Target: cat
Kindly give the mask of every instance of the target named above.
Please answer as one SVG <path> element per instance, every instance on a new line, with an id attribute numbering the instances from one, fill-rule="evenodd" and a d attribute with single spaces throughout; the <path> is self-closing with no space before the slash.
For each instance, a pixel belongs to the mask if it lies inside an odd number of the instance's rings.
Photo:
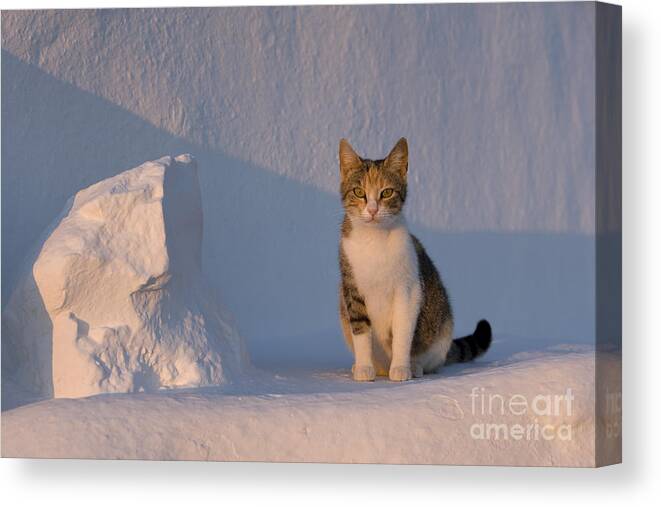
<path id="1" fill-rule="evenodd" d="M 437 371 L 444 364 L 469 361 L 485 353 L 491 344 L 491 327 L 487 320 L 479 321 L 472 335 L 453 340 L 453 316 L 449 298 L 438 272 L 419 240 L 409 232 L 402 212 L 407 196 L 408 142 L 402 137 L 384 160 L 370 160 L 359 157 L 347 140 L 342 138 L 339 145 L 340 192 L 344 210 L 339 251 L 341 278 L 339 297 L 339 314 L 344 337 L 355 358 L 352 374 L 355 381 L 373 381 L 377 375 L 388 376 L 391 381 L 404 381 Z"/>

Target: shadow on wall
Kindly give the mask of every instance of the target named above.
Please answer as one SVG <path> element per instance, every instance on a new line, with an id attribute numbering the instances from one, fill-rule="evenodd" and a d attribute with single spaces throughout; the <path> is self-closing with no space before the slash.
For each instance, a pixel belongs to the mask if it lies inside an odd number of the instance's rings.
<path id="1" fill-rule="evenodd" d="M 52 334 L 53 328 L 43 301 L 40 297 L 34 277 L 30 273 L 17 289 L 17 297 L 26 303 L 16 309 L 16 314 L 2 315 L 2 355 L 1 410 L 8 410 L 20 405 L 52 397 L 53 393 L 52 362 Z M 30 324 L 21 329 L 27 321 Z M 25 336 L 26 340 L 20 340 Z"/>
<path id="2" fill-rule="evenodd" d="M 246 337 L 251 356 L 257 365 L 283 365 L 307 367 L 346 366 L 351 363 L 337 324 L 337 241 L 341 212 L 338 197 L 255 166 L 194 145 L 161 130 L 118 106 L 56 79 L 2 51 L 2 217 L 2 293 L 4 302 L 14 286 L 21 262 L 38 237 L 63 208 L 67 198 L 88 185 L 166 154 L 193 153 L 198 160 L 204 212 L 203 271 L 220 293 L 222 302 L 234 315 L 239 330 Z M 593 241 L 589 236 L 544 234 L 458 233 L 421 228 L 411 224 L 440 269 L 452 297 L 458 334 L 470 332 L 479 317 L 491 318 L 496 332 L 542 339 L 593 343 L 594 287 Z M 416 200 L 434 196 L 410 196 Z"/>

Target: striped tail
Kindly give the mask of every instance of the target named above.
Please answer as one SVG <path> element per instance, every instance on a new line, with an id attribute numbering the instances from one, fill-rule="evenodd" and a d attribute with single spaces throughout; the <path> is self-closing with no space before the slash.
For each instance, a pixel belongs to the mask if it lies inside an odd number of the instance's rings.
<path id="1" fill-rule="evenodd" d="M 491 343 L 492 335 L 491 326 L 487 320 L 480 320 L 477 325 L 473 334 L 460 338 L 454 339 L 447 356 L 445 364 L 449 364 L 470 361 L 484 354 L 488 349 Z"/>

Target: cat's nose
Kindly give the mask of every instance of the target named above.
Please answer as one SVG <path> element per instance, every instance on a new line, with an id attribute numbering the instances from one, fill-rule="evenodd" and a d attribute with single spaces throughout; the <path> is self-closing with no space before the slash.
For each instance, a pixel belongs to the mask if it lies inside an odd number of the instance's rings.
<path id="1" fill-rule="evenodd" d="M 374 201 L 369 201 L 366 208 L 368 213 L 373 217 L 375 216 L 378 211 L 378 206 L 376 202 Z"/>

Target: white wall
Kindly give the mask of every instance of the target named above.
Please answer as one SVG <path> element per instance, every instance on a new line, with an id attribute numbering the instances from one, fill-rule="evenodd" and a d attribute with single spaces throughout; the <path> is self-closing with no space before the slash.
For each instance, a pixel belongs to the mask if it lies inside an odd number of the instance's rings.
<path id="1" fill-rule="evenodd" d="M 594 25 L 592 4 L 418 6 L 2 12 L 2 291 L 6 299 L 26 251 L 76 190 L 146 160 L 190 150 L 199 158 L 205 214 L 204 267 L 233 311 L 257 363 L 343 364 L 347 359 L 336 318 L 337 228 L 341 215 L 337 197 L 337 141 L 347 136 L 361 154 L 382 158 L 399 136 L 408 137 L 411 151 L 409 221 L 439 267 L 454 301 L 458 332 L 469 332 L 479 317 L 492 319 L 496 333 L 530 336 L 532 344 L 563 340 L 590 341 L 594 334 Z"/>

